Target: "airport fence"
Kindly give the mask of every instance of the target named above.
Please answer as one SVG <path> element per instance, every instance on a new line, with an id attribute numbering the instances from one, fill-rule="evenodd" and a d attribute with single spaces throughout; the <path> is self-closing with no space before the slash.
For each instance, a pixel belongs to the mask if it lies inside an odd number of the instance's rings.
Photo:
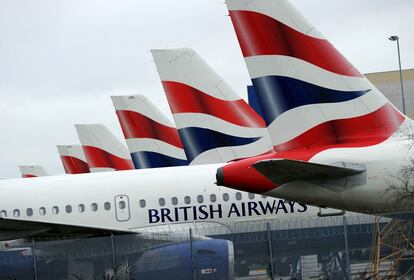
<path id="1" fill-rule="evenodd" d="M 256 221 L 249 221 L 237 223 L 231 228 L 218 224 L 197 224 L 151 228 L 138 234 L 113 235 L 89 238 L 77 238 L 54 240 L 33 240 L 18 243 L 0 253 L 0 280 L 9 279 L 53 280 L 66 279 L 88 280 L 103 279 L 187 279 L 196 280 L 223 279 L 350 279 L 353 272 L 352 265 L 358 265 L 359 271 L 364 271 L 368 262 L 374 227 L 374 217 L 365 215 L 348 215 L 344 216 L 302 219 L 280 219 Z"/>

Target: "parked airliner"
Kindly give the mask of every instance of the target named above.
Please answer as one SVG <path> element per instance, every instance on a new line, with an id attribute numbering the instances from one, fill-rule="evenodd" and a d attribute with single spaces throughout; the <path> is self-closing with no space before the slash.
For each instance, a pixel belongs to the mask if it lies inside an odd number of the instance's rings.
<path id="1" fill-rule="evenodd" d="M 384 214 L 404 213 L 414 211 L 413 180 L 413 122 L 402 114 L 351 64 L 286 0 L 226 0 L 227 5 L 264 118 L 267 124 L 276 153 L 231 163 L 217 171 L 217 184 L 243 190 L 310 204 L 367 213 Z"/>

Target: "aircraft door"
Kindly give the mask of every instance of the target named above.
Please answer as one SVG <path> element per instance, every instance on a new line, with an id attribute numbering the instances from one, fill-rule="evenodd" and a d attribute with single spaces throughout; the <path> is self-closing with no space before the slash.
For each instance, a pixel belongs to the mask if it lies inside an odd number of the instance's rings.
<path id="1" fill-rule="evenodd" d="M 130 209 L 129 200 L 128 196 L 124 195 L 117 195 L 115 198 L 115 203 L 116 219 L 121 222 L 124 221 L 128 221 L 130 218 Z"/>

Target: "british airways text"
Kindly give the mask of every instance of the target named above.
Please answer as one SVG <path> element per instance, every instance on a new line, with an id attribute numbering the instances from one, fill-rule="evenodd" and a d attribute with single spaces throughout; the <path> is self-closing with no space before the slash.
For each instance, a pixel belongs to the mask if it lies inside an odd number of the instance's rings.
<path id="1" fill-rule="evenodd" d="M 289 201 L 277 200 L 272 201 L 260 202 L 250 201 L 252 202 L 232 203 L 228 211 L 224 212 L 222 204 L 216 204 L 193 206 L 187 206 L 170 208 L 150 209 L 148 210 L 149 218 L 149 223 L 152 224 L 170 222 L 181 222 L 191 220 L 199 220 L 216 219 L 236 217 L 241 217 L 257 215 L 257 216 L 284 213 L 292 213 L 297 212 L 302 213 L 307 211 L 307 205 Z"/>

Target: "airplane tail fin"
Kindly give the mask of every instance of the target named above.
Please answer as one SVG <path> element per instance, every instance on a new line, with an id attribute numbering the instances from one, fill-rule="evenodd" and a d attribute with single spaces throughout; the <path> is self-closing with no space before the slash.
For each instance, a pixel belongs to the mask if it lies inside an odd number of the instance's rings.
<path id="1" fill-rule="evenodd" d="M 84 153 L 81 145 L 56 145 L 66 174 L 74 174 L 91 173 Z"/>
<path id="2" fill-rule="evenodd" d="M 232 22 L 267 125 L 271 136 L 273 146 L 276 151 L 282 151 L 331 145 L 342 146 L 359 146 L 376 144 L 388 139 L 400 126 L 406 118 L 350 63 L 286 0 L 226 0 Z"/>
<path id="3" fill-rule="evenodd" d="M 23 178 L 27 178 L 38 177 L 48 176 L 47 172 L 45 170 L 42 166 L 38 165 L 21 165 L 23 166 L 19 166 L 19 169 Z"/>
<path id="4" fill-rule="evenodd" d="M 91 172 L 111 171 L 122 170 L 130 170 L 134 168 L 131 158 L 125 146 L 102 124 L 77 124 L 75 126 L 88 164 Z"/>
<path id="5" fill-rule="evenodd" d="M 175 49 L 153 50 L 152 52 L 164 90 L 188 159 L 192 165 L 196 164 L 219 163 L 262 154 L 269 152 L 272 148 L 264 121 L 249 105 L 234 92 L 229 86 L 194 50 L 186 48 Z"/>
<path id="6" fill-rule="evenodd" d="M 111 96 L 125 139 L 134 164 L 136 169 L 163 167 L 188 165 L 185 153 L 180 139 L 177 130 L 170 120 L 165 117 L 163 113 L 144 96 L 140 95 L 132 96 Z"/>

